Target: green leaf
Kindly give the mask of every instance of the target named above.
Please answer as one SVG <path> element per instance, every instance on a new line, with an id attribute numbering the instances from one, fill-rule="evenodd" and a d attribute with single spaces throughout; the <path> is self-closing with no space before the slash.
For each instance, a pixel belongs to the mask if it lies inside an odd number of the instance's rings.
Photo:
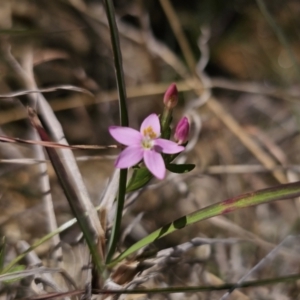
<path id="1" fill-rule="evenodd" d="M 171 162 L 181 154 L 181 152 L 178 153 L 169 155 L 165 155 L 165 161 L 166 165 L 170 164 Z M 186 147 L 188 143 L 188 140 L 186 143 L 182 144 L 182 146 Z"/>
<path id="2" fill-rule="evenodd" d="M 300 196 L 300 181 L 294 183 L 281 185 L 241 195 L 237 197 L 228 199 L 204 208 L 182 217 L 162 227 L 134 244 L 122 253 L 108 265 L 113 266 L 138 250 L 171 233 L 192 224 L 215 216 L 226 214 L 235 210 L 252 206 L 261 204 L 272 201 L 288 199 L 298 197 Z"/>
<path id="3" fill-rule="evenodd" d="M 146 167 L 140 167 L 142 168 L 135 169 L 133 174 L 127 186 L 126 191 L 127 193 L 130 192 L 134 191 L 146 185 L 153 177 L 153 176 L 150 172 Z"/>
<path id="4" fill-rule="evenodd" d="M 187 173 L 191 171 L 195 168 L 195 165 L 193 164 L 167 164 L 166 167 L 170 172 L 176 173 L 178 174 Z"/>

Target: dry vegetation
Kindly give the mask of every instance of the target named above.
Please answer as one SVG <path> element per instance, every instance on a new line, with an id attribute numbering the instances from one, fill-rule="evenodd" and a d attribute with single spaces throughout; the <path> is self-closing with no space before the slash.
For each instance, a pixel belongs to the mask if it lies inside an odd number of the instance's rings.
<path id="1" fill-rule="evenodd" d="M 129 120 L 132 127 L 138 128 L 142 120 L 152 112 L 161 113 L 163 93 L 171 82 L 176 82 L 180 93 L 180 102 L 174 113 L 174 124 L 184 115 L 188 116 L 192 125 L 189 146 L 179 160 L 196 164 L 195 170 L 185 175 L 169 174 L 161 183 L 154 180 L 137 194 L 129 195 L 123 222 L 123 235 L 119 247 L 123 249 L 156 229 L 181 216 L 219 201 L 250 191 L 299 180 L 300 160 L 299 151 L 299 88 L 300 6 L 299 0 L 265 1 L 269 11 L 289 44 L 282 44 L 255 1 L 172 1 L 175 17 L 168 1 L 119 0 L 115 2 L 127 90 Z M 22 91 L 53 88 L 48 93 L 1 97 L 0 102 L 0 135 L 36 141 L 37 136 L 28 118 L 26 106 L 36 105 L 37 101 L 49 103 L 62 127 L 67 141 L 72 145 L 109 145 L 114 143 L 107 130 L 108 126 L 118 124 L 118 100 L 110 39 L 106 18 L 101 1 L 81 0 L 0 0 L 0 75 L 0 94 L 4 95 Z M 142 267 L 144 271 L 136 274 L 136 263 L 133 258 L 125 268 L 112 274 L 112 278 L 119 286 L 152 288 L 156 287 L 217 285 L 223 282 L 236 283 L 261 260 L 259 269 L 251 273 L 247 280 L 279 277 L 299 272 L 299 238 L 288 239 L 269 260 L 263 260 L 273 249 L 289 236 L 298 234 L 300 207 L 299 198 L 247 208 L 186 227 L 158 241 L 146 250 L 169 249 L 167 255 L 160 258 L 148 258 Z M 12 143 L 0 143 L 0 235 L 6 238 L 5 265 L 40 238 L 73 217 L 67 201 L 59 185 L 51 164 L 37 164 L 46 157 L 41 147 Z M 29 270 L 37 270 L 40 265 L 49 268 L 59 267 L 67 272 L 72 280 L 64 278 L 59 274 L 33 272 L 27 279 L 1 283 L 2 299 L 39 297 L 46 292 L 73 291 L 84 287 L 91 279 L 81 267 L 88 265 L 87 248 L 79 241 L 80 229 L 74 226 L 42 245 L 19 263 Z M 117 150 L 73 150 L 78 166 L 93 205 L 99 205 L 112 174 Z M 299 281 L 240 289 L 233 292 L 227 299 L 299 299 Z M 122 296 L 128 299 L 221 299 L 225 291 L 187 293 Z M 110 227 L 113 216 L 108 210 L 107 219 Z M 185 31 L 173 32 L 179 23 Z M 55 141 L 63 142 L 58 131 Z M 61 248 L 63 252 L 63 261 L 59 262 Z M 189 46 L 181 52 L 187 40 Z M 187 242 L 201 237 L 192 244 Z M 107 287 L 117 287 L 110 282 Z"/>

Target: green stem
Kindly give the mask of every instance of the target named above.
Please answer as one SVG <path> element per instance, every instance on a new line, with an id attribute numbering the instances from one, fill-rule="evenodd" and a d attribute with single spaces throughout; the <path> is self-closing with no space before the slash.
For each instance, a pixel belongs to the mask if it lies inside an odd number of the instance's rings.
<path id="1" fill-rule="evenodd" d="M 115 18 L 114 6 L 111 0 L 105 0 L 105 5 L 106 13 L 109 25 L 114 61 L 116 74 L 116 78 L 119 97 L 120 117 L 120 122 L 121 126 L 128 126 L 129 123 L 128 118 L 127 108 L 126 101 L 127 96 L 126 95 L 126 90 L 123 70 L 122 63 L 122 57 L 120 47 L 118 30 Z"/>
<path id="2" fill-rule="evenodd" d="M 163 113 L 161 117 L 161 138 L 168 139 L 170 138 L 170 125 L 172 118 L 172 109 L 167 109 L 169 108 L 165 107 Z"/>
<path id="3" fill-rule="evenodd" d="M 128 126 L 128 117 L 126 101 L 126 90 L 123 70 L 122 65 L 122 58 L 118 31 L 115 16 L 114 8 L 112 0 L 104 0 L 107 18 L 108 20 L 111 38 L 112 47 L 116 74 L 116 78 L 119 96 L 120 122 L 121 126 Z M 120 172 L 119 189 L 117 201 L 117 205 L 116 214 L 113 226 L 112 232 L 109 239 L 107 255 L 106 262 L 110 262 L 115 252 L 117 244 L 120 234 L 121 223 L 126 191 L 127 169 L 124 169 Z"/>
<path id="4" fill-rule="evenodd" d="M 112 259 L 116 249 L 120 234 L 121 223 L 123 210 L 125 199 L 126 189 L 127 173 L 127 169 L 124 169 L 120 171 L 120 173 L 119 188 L 117 206 L 116 210 L 116 214 L 110 238 L 109 240 L 108 251 L 106 259 L 106 263 L 109 264 Z"/>

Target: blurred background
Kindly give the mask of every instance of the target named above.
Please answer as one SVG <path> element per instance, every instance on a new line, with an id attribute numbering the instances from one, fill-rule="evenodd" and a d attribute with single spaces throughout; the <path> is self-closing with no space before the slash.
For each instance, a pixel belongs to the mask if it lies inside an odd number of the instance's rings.
<path id="1" fill-rule="evenodd" d="M 192 129 L 190 145 L 182 159 L 195 164 L 197 169 L 186 175 L 169 175 L 164 182 L 152 181 L 150 187 L 142 191 L 124 217 L 124 228 L 133 222 L 136 216 L 142 212 L 142 221 L 124 241 L 126 247 L 153 230 L 185 214 L 233 196 L 282 183 L 299 180 L 299 164 L 300 28 L 300 1 L 239 0 L 227 1 L 208 0 L 170 1 L 172 7 L 161 5 L 169 1 L 115 0 L 128 99 L 129 126 L 139 128 L 141 121 L 151 113 L 161 114 L 163 107 L 163 94 L 171 82 L 177 82 L 180 101 L 173 114 L 174 124 L 185 114 L 189 117 Z M 107 132 L 108 125 L 119 125 L 119 115 L 114 65 L 106 16 L 101 1 L 91 0 L 0 0 L 0 94 L 4 95 L 22 90 L 55 88 L 51 91 L 43 94 L 62 126 L 69 144 L 108 145 L 115 143 Z M 290 234 L 296 234 L 299 229 L 300 201 L 295 199 L 246 209 L 193 225 L 168 236 L 155 244 L 156 249 L 174 246 L 196 237 L 222 238 L 233 237 L 249 239 L 247 243 L 219 244 L 195 249 L 182 258 L 181 263 L 165 270 L 164 279 L 168 284 L 204 284 L 199 271 L 207 270 L 219 278 L 206 283 L 215 283 L 219 280 L 235 282 L 277 244 Z M 38 179 L 39 171 L 36 165 L 27 163 L 26 159 L 36 159 L 36 153 L 32 146 L 0 143 L 0 232 L 12 244 L 21 239 L 31 243 L 48 232 Z M 113 163 L 118 151 L 108 150 L 75 150 L 78 164 L 92 201 L 98 205 L 107 182 L 113 171 Z M 0 98 L 0 115 L 1 135 L 33 140 L 32 127 L 27 117 L 25 97 L 8 97 Z M 299 299 L 299 284 L 293 283 L 251 289 L 234 299 L 290 299 Z M 290 254 L 278 255 L 274 264 L 265 266 L 253 279 L 281 276 L 298 271 L 299 265 Z M 72 215 L 52 169 L 49 163 L 48 169 L 56 219 L 59 225 L 70 219 Z M 188 57 L 184 55 L 180 42 L 172 29 L 181 23 L 183 35 L 189 46 Z M 74 229 L 62 233 L 62 239 L 67 242 L 74 242 Z M 42 257 L 48 255 L 49 245 L 45 244 L 36 251 Z M 90 91 L 93 95 L 76 91 L 68 86 L 75 86 Z M 189 277 L 194 272 L 200 276 L 197 280 Z M 14 163 L 11 159 L 23 159 L 21 163 Z M 171 18 L 174 11 L 177 18 Z M 65 86 L 63 90 L 54 87 Z M 195 84 L 194 76 L 199 79 Z"/>

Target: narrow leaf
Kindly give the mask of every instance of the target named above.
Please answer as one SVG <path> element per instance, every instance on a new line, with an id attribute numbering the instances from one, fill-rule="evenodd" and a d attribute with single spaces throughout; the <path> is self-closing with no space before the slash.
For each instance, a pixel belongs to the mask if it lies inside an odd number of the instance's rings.
<path id="1" fill-rule="evenodd" d="M 288 199 L 298 197 L 300 196 L 300 181 L 294 183 L 281 185 L 245 194 L 217 203 L 182 217 L 160 228 L 131 246 L 110 263 L 109 267 L 114 265 L 143 247 L 175 231 L 197 222 L 216 216 L 229 213 L 239 209 L 261 204 L 272 201 Z"/>
<path id="2" fill-rule="evenodd" d="M 170 172 L 181 174 L 183 173 L 187 173 L 191 171 L 195 168 L 195 165 L 193 164 L 167 164 L 166 167 Z"/>

